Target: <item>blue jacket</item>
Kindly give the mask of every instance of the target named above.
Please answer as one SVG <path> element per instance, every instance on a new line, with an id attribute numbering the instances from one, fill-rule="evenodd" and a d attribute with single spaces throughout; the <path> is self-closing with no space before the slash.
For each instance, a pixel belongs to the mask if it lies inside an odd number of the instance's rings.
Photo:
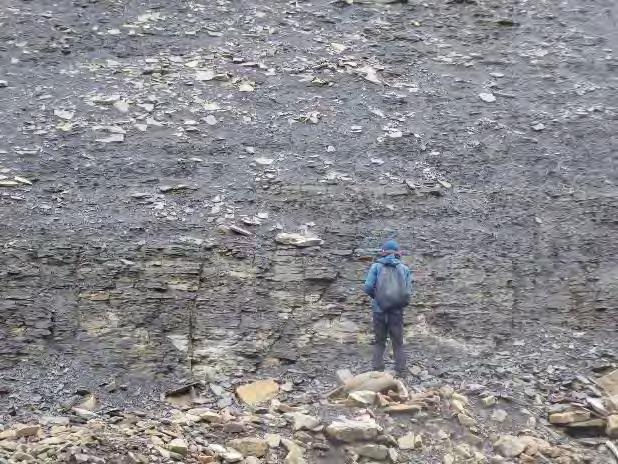
<path id="1" fill-rule="evenodd" d="M 399 268 L 402 273 L 403 271 L 404 278 L 411 295 L 413 291 L 413 284 L 412 286 L 413 275 L 412 271 L 405 265 L 401 261 L 395 254 L 390 254 L 381 258 L 371 266 L 366 277 L 364 285 L 364 292 L 370 296 L 373 299 L 372 304 L 374 312 L 381 312 L 381 310 L 378 306 L 374 298 L 376 284 L 380 270 L 386 265 L 396 266 L 400 264 Z"/>

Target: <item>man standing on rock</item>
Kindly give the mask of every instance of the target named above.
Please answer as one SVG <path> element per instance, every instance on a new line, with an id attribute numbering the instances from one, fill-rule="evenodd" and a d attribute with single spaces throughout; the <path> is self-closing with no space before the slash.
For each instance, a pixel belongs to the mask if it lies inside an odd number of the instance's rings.
<path id="1" fill-rule="evenodd" d="M 406 374 L 406 357 L 403 345 L 403 334 L 404 330 L 403 317 L 404 309 L 409 303 L 412 292 L 412 274 L 409 268 L 400 261 L 400 246 L 395 240 L 389 240 L 382 246 L 381 257 L 369 269 L 364 286 L 364 291 L 372 298 L 373 314 L 373 325 L 375 340 L 373 355 L 373 370 L 384 371 L 384 354 L 387 336 L 390 336 L 395 362 L 395 369 L 398 375 L 402 376 Z"/>

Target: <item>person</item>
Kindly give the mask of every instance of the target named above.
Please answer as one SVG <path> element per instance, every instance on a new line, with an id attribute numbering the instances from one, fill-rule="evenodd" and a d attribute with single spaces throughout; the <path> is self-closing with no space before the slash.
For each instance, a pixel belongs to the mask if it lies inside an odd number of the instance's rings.
<path id="1" fill-rule="evenodd" d="M 412 273 L 408 266 L 401 262 L 401 254 L 399 244 L 394 240 L 387 240 L 381 250 L 381 256 L 369 269 L 364 285 L 364 291 L 372 298 L 373 318 L 373 327 L 375 338 L 372 363 L 373 370 L 384 371 L 384 354 L 387 337 L 390 336 L 397 375 L 406 375 L 406 357 L 403 344 L 404 332 L 403 314 L 412 293 Z M 399 292 L 401 296 L 394 299 L 384 295 L 384 286 L 392 288 L 386 291 L 391 294 Z M 390 275 L 396 276 L 388 282 Z"/>

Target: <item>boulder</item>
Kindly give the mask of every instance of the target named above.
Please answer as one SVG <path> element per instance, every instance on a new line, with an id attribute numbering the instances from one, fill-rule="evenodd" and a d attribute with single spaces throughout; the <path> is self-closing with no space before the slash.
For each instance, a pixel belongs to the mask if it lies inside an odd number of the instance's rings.
<path id="1" fill-rule="evenodd" d="M 269 446 L 266 440 L 254 437 L 248 437 L 244 438 L 240 438 L 234 439 L 228 442 L 228 446 L 240 452 L 245 456 L 263 457 L 268 453 Z"/>
<path id="2" fill-rule="evenodd" d="M 245 404 L 253 406 L 269 400 L 275 397 L 279 391 L 279 384 L 273 379 L 264 379 L 240 386 L 235 390 L 240 400 L 244 402 Z"/>
<path id="3" fill-rule="evenodd" d="M 358 441 L 374 439 L 382 429 L 373 419 L 369 420 L 357 420 L 343 419 L 331 423 L 325 430 L 327 436 L 332 439 L 348 443 Z"/>

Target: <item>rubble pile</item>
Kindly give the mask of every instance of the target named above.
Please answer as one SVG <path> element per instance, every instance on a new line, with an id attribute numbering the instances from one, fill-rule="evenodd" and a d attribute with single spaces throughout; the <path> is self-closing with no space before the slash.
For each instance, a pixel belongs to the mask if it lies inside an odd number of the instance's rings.
<path id="1" fill-rule="evenodd" d="M 564 444 L 542 428 L 530 428 L 504 433 L 481 419 L 483 409 L 497 400 L 477 385 L 462 385 L 463 391 L 444 384 L 434 389 L 418 391 L 385 372 L 368 372 L 354 376 L 348 372 L 340 372 L 341 385 L 308 404 L 298 401 L 304 395 L 276 379 L 263 379 L 236 385 L 233 404 L 222 408 L 212 408 L 206 395 L 200 393 L 199 383 L 178 389 L 167 396 L 167 408 L 158 414 L 134 410 L 100 409 L 93 394 L 63 414 L 34 416 L 29 423 L 4 424 L 0 433 L 0 462 L 73 463 L 158 463 L 175 462 L 198 463 L 279 463 L 292 464 L 344 462 L 351 463 L 441 462 L 445 464 L 533 463 L 580 464 L 597 462 L 592 454 L 579 447 Z"/>

